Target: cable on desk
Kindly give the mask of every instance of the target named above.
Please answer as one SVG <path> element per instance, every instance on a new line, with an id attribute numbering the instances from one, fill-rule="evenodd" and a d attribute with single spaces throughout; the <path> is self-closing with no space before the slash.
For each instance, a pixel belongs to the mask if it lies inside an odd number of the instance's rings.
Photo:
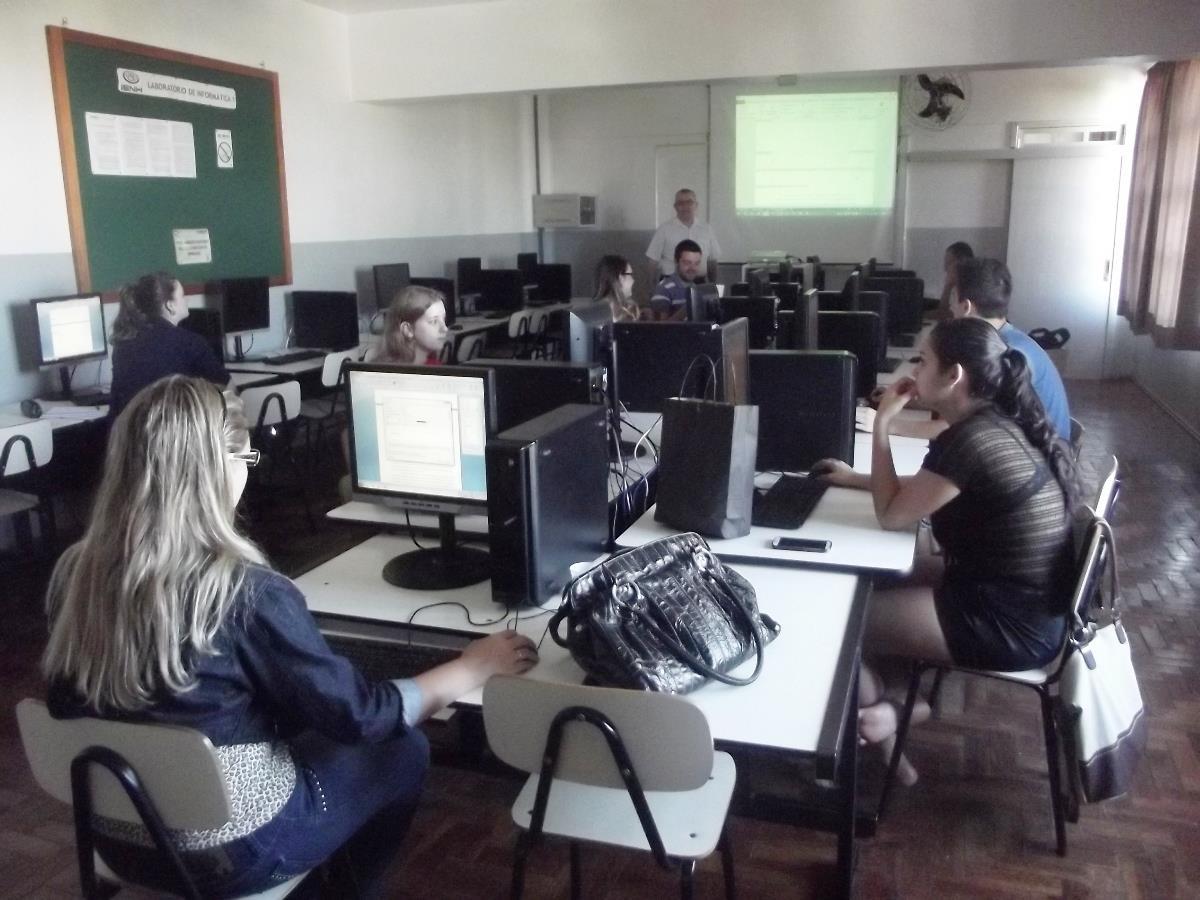
<path id="1" fill-rule="evenodd" d="M 405 511 L 405 519 L 410 538 L 416 547 L 421 550 L 431 549 L 420 544 L 417 538 L 415 529 L 411 522 L 410 512 L 407 508 Z"/>
<path id="2" fill-rule="evenodd" d="M 489 627 L 505 621 L 511 614 L 507 612 L 499 618 L 486 621 L 476 621 L 472 619 L 470 611 L 466 605 L 457 601 L 439 601 L 421 606 L 414 610 L 407 620 L 406 624 L 412 625 L 417 615 L 427 610 L 445 606 L 457 607 L 462 610 L 468 623 L 475 627 Z M 409 643 L 413 640 L 410 632 L 408 639 Z"/>

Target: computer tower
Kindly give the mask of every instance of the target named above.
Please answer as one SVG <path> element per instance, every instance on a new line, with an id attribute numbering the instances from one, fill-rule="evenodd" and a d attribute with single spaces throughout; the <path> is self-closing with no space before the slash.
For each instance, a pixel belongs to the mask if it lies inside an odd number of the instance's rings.
<path id="1" fill-rule="evenodd" d="M 620 403 L 633 412 L 662 412 L 666 398 L 714 396 L 727 402 L 745 403 L 748 395 L 748 369 L 749 331 L 747 319 L 739 318 L 724 324 L 681 322 L 654 322 L 614 323 L 610 383 Z M 717 377 L 715 391 L 709 385 L 714 369 Z"/>
<path id="2" fill-rule="evenodd" d="M 855 356 L 845 351 L 822 351 L 756 350 L 749 354 L 750 376 L 750 403 L 759 407 L 759 424 L 756 469 L 760 471 L 808 471 L 819 458 L 834 458 L 853 463 L 857 366 Z"/>
<path id="3" fill-rule="evenodd" d="M 521 424 L 565 404 L 603 404 L 605 400 L 605 368 L 600 363 L 582 364 L 562 361 L 505 359 L 481 359 L 474 361 L 476 366 L 490 368 L 494 371 L 498 430 L 503 431 Z"/>
<path id="4" fill-rule="evenodd" d="M 493 600 L 506 606 L 539 605 L 559 599 L 573 563 L 592 561 L 606 550 L 610 540 L 608 518 L 608 464 L 606 407 L 571 403 L 504 432 L 489 442 L 485 450 Z"/>
<path id="5" fill-rule="evenodd" d="M 612 313 L 607 303 L 596 303 L 592 306 L 578 307 L 570 310 L 567 317 L 568 338 L 567 357 L 572 363 L 597 363 L 608 364 L 611 339 Z"/>
<path id="6" fill-rule="evenodd" d="M 188 317 L 180 322 L 180 326 L 201 336 L 212 349 L 217 359 L 225 361 L 224 336 L 220 312 L 214 309 L 204 308 L 190 308 Z"/>

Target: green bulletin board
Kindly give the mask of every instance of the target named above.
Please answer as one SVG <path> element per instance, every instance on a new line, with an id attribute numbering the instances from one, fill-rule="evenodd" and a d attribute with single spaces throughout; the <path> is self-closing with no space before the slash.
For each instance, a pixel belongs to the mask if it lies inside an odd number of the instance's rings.
<path id="1" fill-rule="evenodd" d="M 166 270 L 180 279 L 190 294 L 216 278 L 269 276 L 272 284 L 291 284 L 291 264 L 277 74 L 267 71 L 48 25 L 47 36 L 78 291 L 111 292 L 148 271 Z"/>

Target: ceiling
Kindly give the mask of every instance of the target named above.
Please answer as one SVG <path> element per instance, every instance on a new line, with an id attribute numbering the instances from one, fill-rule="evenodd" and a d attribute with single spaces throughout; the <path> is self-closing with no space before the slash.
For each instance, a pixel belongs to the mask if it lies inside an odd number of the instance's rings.
<path id="1" fill-rule="evenodd" d="M 307 2 L 327 8 L 348 15 L 398 9 L 458 5 L 464 5 L 468 3 L 489 2 L 496 2 L 496 0 L 305 0 Z"/>

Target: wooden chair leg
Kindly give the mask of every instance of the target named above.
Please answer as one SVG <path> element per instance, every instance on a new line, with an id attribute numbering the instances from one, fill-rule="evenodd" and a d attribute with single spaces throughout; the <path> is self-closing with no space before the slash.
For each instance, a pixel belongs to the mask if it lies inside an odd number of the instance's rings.
<path id="1" fill-rule="evenodd" d="M 1041 701 L 1043 725 L 1045 740 L 1052 808 L 1055 830 L 1057 855 L 1065 857 L 1067 850 L 1065 801 L 1061 790 L 1057 732 L 1054 720 L 1053 702 L 1048 692 L 1044 689 L 1038 691 Z"/>
<path id="2" fill-rule="evenodd" d="M 581 900 L 582 894 L 581 851 L 578 841 L 571 841 L 569 846 L 570 860 L 570 895 L 573 900 Z"/>
<path id="3" fill-rule="evenodd" d="M 904 708 L 897 726 L 894 745 L 881 793 L 877 813 L 877 821 L 881 821 L 885 813 L 904 748 L 914 706 L 918 695 L 923 668 L 920 663 L 915 663 L 911 674 Z"/>

